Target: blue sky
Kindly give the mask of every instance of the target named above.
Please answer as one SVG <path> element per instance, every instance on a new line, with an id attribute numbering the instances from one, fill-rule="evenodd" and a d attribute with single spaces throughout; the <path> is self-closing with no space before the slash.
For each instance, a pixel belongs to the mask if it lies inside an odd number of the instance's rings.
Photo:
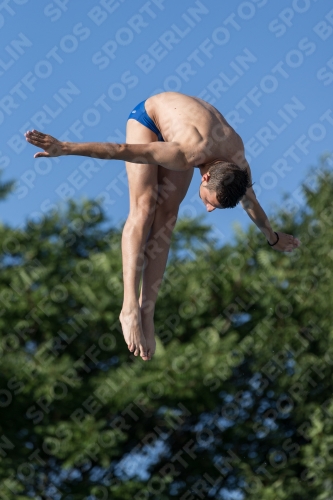
<path id="1" fill-rule="evenodd" d="M 18 228 L 29 219 L 40 220 L 55 205 L 61 207 L 68 197 L 101 199 L 111 225 L 121 225 L 127 217 L 129 204 L 124 163 L 117 161 L 95 161 L 81 156 L 34 160 L 35 148 L 24 142 L 23 131 L 35 128 L 59 138 L 78 142 L 99 141 L 124 142 L 127 116 L 135 105 L 156 92 L 174 90 L 208 100 L 227 118 L 244 140 L 258 198 L 268 215 L 274 213 L 273 205 L 282 205 L 283 194 L 288 192 L 292 201 L 299 198 L 298 188 L 305 179 L 310 166 L 315 165 L 322 153 L 332 153 L 333 111 L 333 3 L 322 0 L 257 0 L 228 2 L 185 0 L 178 2 L 155 0 L 148 1 L 108 0 L 77 2 L 70 0 L 37 3 L 30 0 L 8 0 L 0 5 L 0 76 L 1 80 L 0 113 L 1 140 L 0 147 L 0 168 L 4 169 L 3 180 L 16 179 L 16 190 L 0 207 L 2 222 Z M 241 207 L 231 210 L 217 211 L 206 215 L 206 221 L 212 224 L 216 235 L 222 243 L 232 240 L 234 221 L 246 228 L 251 222 Z M 200 176 L 197 170 L 179 214 L 189 216 L 205 214 L 205 208 L 197 196 Z"/>

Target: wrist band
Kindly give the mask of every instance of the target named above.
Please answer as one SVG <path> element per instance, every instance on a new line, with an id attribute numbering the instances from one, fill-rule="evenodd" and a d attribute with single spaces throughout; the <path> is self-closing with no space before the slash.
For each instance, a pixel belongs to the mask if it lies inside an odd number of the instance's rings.
<path id="1" fill-rule="evenodd" d="M 273 246 L 277 244 L 279 240 L 279 236 L 277 232 L 276 234 L 275 230 L 274 233 L 275 233 L 277 237 L 277 241 L 275 243 L 271 244 L 268 242 L 268 239 L 267 242 L 269 246 Z"/>

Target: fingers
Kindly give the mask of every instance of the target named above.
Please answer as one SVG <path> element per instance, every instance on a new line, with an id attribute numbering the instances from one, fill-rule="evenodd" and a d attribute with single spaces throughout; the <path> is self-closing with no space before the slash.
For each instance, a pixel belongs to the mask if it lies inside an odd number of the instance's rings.
<path id="1" fill-rule="evenodd" d="M 25 135 L 27 141 L 32 144 L 43 149 L 44 149 L 44 142 L 45 138 L 39 135 L 32 132 L 27 132 Z"/>
<path id="2" fill-rule="evenodd" d="M 292 252 L 294 248 L 294 240 L 293 236 L 290 236 L 289 239 L 287 250 L 288 252 Z"/>
<path id="3" fill-rule="evenodd" d="M 49 153 L 43 152 L 39 152 L 41 153 L 36 153 L 34 156 L 34 158 L 45 157 L 50 157 Z"/>
<path id="4" fill-rule="evenodd" d="M 43 133 L 36 130 L 32 130 L 32 133 L 42 138 L 45 138 L 46 136 L 47 135 Z"/>
<path id="5" fill-rule="evenodd" d="M 27 141 L 31 144 L 41 148 L 44 149 L 44 145 L 43 144 L 40 140 L 33 138 L 27 138 Z"/>
<path id="6" fill-rule="evenodd" d="M 41 138 L 39 139 L 44 139 L 48 136 L 47 135 L 43 133 L 36 130 L 31 130 L 33 131 L 27 131 L 25 135 Z"/>
<path id="7" fill-rule="evenodd" d="M 281 233 L 279 233 L 280 238 L 279 242 L 276 246 L 275 249 L 281 252 L 285 252 L 290 253 L 301 245 L 301 243 L 299 239 L 287 234 Z"/>
<path id="8" fill-rule="evenodd" d="M 301 243 L 299 239 L 292 236 L 289 244 L 289 248 L 291 248 L 287 251 L 291 252 L 295 249 L 299 247 Z"/>
<path id="9" fill-rule="evenodd" d="M 27 141 L 34 145 L 39 145 L 39 147 L 44 147 L 43 145 L 47 144 L 49 142 L 50 136 L 47 136 L 47 135 L 37 131 L 33 130 L 34 131 L 28 131 L 24 134 L 26 138 Z"/>

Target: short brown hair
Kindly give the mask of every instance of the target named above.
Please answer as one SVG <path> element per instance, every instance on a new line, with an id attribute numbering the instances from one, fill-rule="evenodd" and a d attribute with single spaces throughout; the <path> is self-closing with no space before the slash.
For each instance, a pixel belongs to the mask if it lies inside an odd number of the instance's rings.
<path id="1" fill-rule="evenodd" d="M 216 192 L 216 197 L 222 208 L 234 208 L 245 194 L 248 187 L 250 187 L 249 181 L 250 182 L 247 170 L 244 169 L 235 164 L 223 161 L 222 161 L 211 166 L 208 171 L 210 175 L 210 177 L 206 186 L 208 190 Z"/>

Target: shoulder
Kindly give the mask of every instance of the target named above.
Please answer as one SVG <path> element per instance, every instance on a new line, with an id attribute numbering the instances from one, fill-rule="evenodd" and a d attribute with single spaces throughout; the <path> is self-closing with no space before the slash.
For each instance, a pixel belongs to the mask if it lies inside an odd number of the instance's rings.
<path id="1" fill-rule="evenodd" d="M 230 148 L 229 152 L 230 160 L 241 168 L 247 170 L 250 176 L 251 170 L 249 164 L 245 156 L 245 150 L 243 141 L 240 135 L 230 126 L 229 139 L 229 144 Z"/>

